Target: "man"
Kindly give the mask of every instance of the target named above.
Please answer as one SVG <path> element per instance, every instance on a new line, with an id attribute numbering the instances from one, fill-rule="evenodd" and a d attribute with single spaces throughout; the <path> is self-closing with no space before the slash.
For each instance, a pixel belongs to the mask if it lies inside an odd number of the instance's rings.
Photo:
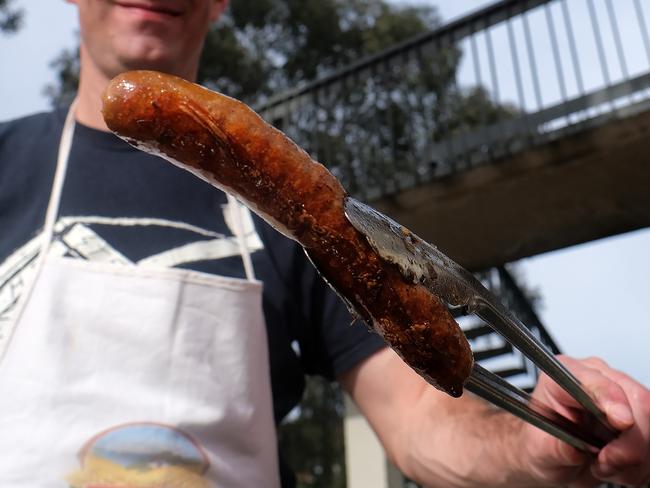
<path id="1" fill-rule="evenodd" d="M 467 394 L 457 401 L 431 388 L 361 326 L 348 327 L 344 309 L 307 264 L 298 249 L 220 193 L 169 165 L 132 149 L 107 132 L 100 113 L 102 91 L 109 80 L 122 71 L 139 68 L 156 69 L 194 80 L 204 35 L 226 6 L 226 0 L 77 0 L 81 31 L 81 71 L 77 100 L 64 123 L 62 112 L 35 116 L 0 127 L 0 225 L 9 230 L 0 241 L 2 288 L 0 379 L 0 486 L 279 486 L 291 486 L 291 477 L 278 465 L 274 426 L 300 399 L 304 372 L 336 377 L 366 415 L 394 462 L 410 477 L 430 486 L 494 486 L 593 485 L 598 479 L 631 484 L 650 482 L 650 391 L 598 360 L 565 360 L 606 413 L 611 424 L 624 432 L 593 459 Z M 534 394 L 565 414 L 574 415 L 576 405 L 544 376 Z"/>

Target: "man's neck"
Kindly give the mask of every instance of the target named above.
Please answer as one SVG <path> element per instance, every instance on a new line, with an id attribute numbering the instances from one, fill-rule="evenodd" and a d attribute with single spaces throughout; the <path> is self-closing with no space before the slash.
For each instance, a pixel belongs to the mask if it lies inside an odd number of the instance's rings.
<path id="1" fill-rule="evenodd" d="M 79 84 L 75 117 L 77 121 L 89 127 L 105 131 L 109 131 L 101 114 L 102 104 L 102 94 L 110 79 L 99 70 L 95 64 L 91 62 L 85 62 L 82 48 L 81 57 L 81 66 Z"/>

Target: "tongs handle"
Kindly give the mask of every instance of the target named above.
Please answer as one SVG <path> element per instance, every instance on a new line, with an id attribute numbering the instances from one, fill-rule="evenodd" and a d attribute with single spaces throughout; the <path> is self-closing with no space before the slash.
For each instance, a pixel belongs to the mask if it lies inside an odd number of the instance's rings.
<path id="1" fill-rule="evenodd" d="M 489 402 L 513 414 L 531 424 L 583 451 L 590 453 L 596 452 L 616 437 L 616 433 L 608 429 L 596 428 L 591 425 L 578 424 L 561 415 L 543 403 L 537 400 L 527 393 L 515 387 L 497 375 L 479 365 L 475 364 L 471 375 L 465 385 L 466 389 Z"/>
<path id="2" fill-rule="evenodd" d="M 510 343 L 514 345 L 554 381 L 575 399 L 591 416 L 593 420 L 590 429 L 603 441 L 600 445 L 592 444 L 596 447 L 602 447 L 620 433 L 610 425 L 603 412 L 584 389 L 578 379 L 554 356 L 549 352 L 544 344 L 522 323 L 512 314 L 505 309 L 495 297 L 488 301 L 480 299 L 474 304 L 473 311 L 478 316 Z M 544 406 L 545 413 L 554 412 L 549 408 Z M 530 401 L 530 396 L 525 400 Z M 485 293 L 491 293 L 487 289 Z"/>

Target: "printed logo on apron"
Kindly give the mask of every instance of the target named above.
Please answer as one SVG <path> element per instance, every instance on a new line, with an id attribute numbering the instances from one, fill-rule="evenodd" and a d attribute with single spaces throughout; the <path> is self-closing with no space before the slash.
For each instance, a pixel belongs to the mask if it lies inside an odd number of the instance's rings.
<path id="1" fill-rule="evenodd" d="M 71 488 L 112 487 L 179 487 L 208 488 L 208 482 L 204 476 L 209 467 L 209 460 L 199 443 L 187 434 L 172 426 L 150 423 L 137 423 L 118 426 L 97 435 L 87 442 L 79 453 L 80 469 L 67 477 Z"/>

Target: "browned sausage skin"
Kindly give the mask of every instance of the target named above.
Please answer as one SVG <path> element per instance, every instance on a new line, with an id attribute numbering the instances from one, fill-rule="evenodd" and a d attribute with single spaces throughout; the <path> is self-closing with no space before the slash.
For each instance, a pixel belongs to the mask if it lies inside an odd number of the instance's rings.
<path id="1" fill-rule="evenodd" d="M 463 333 L 439 299 L 425 288 L 404 278 L 396 266 L 385 261 L 372 249 L 365 238 L 346 219 L 343 208 L 346 192 L 325 167 L 316 162 L 282 133 L 269 125 L 243 103 L 176 77 L 149 71 L 134 71 L 117 76 L 105 90 L 103 114 L 109 129 L 139 148 L 158 155 L 192 172 L 217 187 L 235 195 L 284 234 L 300 243 L 324 277 L 409 365 L 433 385 L 454 396 L 459 396 L 473 365 L 472 353 Z"/>

